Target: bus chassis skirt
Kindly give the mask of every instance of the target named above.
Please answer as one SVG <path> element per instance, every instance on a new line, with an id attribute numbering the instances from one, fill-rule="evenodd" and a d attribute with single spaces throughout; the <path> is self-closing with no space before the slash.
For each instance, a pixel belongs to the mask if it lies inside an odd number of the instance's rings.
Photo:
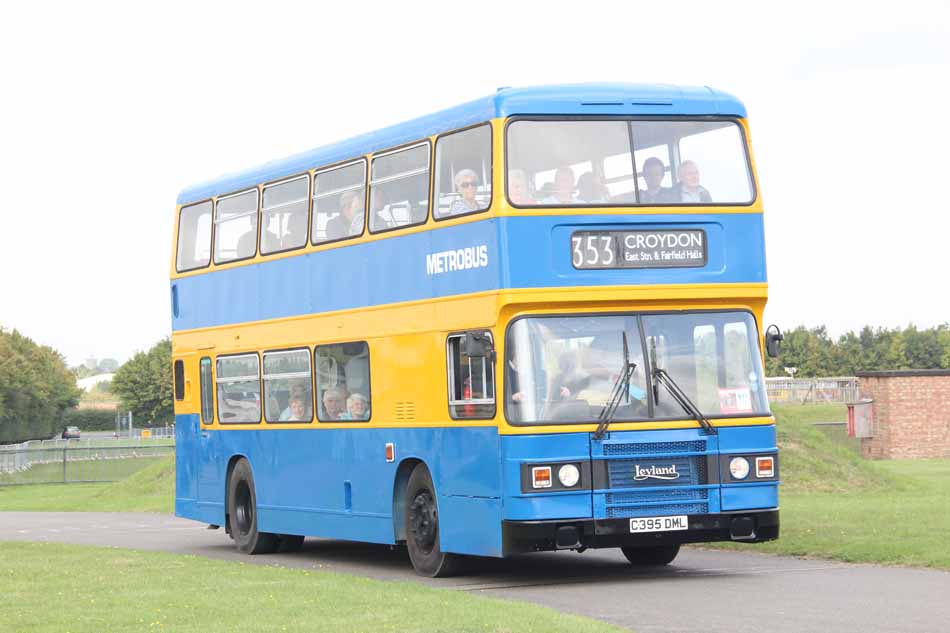
<path id="1" fill-rule="evenodd" d="M 779 537 L 779 513 L 777 509 L 761 511 L 748 511 L 714 514 L 692 515 L 688 516 L 688 529 L 664 532 L 630 533 L 630 518 L 527 521 L 502 521 L 503 548 L 504 555 L 518 553 L 572 549 L 651 546 L 724 541 L 733 541 L 753 543 L 773 540 Z"/>

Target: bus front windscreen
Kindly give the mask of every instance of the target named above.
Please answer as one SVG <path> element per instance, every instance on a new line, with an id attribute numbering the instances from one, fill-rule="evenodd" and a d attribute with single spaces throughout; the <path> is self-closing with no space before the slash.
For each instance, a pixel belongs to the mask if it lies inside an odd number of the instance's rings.
<path id="1" fill-rule="evenodd" d="M 663 368 L 708 419 L 769 414 L 755 320 L 747 311 L 645 314 L 526 317 L 515 321 L 509 330 L 505 371 L 506 385 L 506 415 L 514 424 L 595 423 L 609 402 L 627 358 L 634 368 L 613 420 L 642 421 L 653 419 L 688 419 L 692 417 L 663 387 L 654 388 L 653 369 Z"/>
<path id="2" fill-rule="evenodd" d="M 742 129 L 734 120 L 629 120 L 609 119 L 587 120 L 547 120 L 515 120 L 507 127 L 508 199 L 516 207 L 535 207 L 659 205 L 748 205 L 755 198 Z"/>

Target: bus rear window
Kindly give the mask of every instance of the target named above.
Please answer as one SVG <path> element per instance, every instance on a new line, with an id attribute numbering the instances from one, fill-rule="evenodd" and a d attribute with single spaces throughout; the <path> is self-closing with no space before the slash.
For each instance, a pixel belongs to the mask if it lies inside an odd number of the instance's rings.
<path id="1" fill-rule="evenodd" d="M 176 267 L 179 272 L 205 267 L 210 263 L 212 201 L 207 201 L 202 203 L 188 206 L 182 208 L 179 217 L 178 237 Z"/>
<path id="2" fill-rule="evenodd" d="M 507 131 L 508 177 L 508 198 L 517 207 L 711 205 L 745 205 L 753 201 L 754 193 L 742 132 L 737 123 L 730 120 L 517 120 L 510 124 Z"/>

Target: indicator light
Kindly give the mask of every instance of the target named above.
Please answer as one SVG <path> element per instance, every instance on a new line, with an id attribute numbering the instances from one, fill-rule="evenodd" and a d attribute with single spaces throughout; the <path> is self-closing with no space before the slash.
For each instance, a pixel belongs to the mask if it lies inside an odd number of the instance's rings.
<path id="1" fill-rule="evenodd" d="M 769 478 L 774 476 L 774 457 L 770 456 L 766 457 L 756 457 L 756 477 L 763 478 Z"/>
<path id="2" fill-rule="evenodd" d="M 544 466 L 540 467 L 532 467 L 532 484 L 534 488 L 550 488 L 552 485 L 552 470 L 550 466 Z"/>

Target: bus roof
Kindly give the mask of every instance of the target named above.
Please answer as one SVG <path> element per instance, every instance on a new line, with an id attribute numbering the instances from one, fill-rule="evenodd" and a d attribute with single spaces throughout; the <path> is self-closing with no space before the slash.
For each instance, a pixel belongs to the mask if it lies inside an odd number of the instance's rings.
<path id="1" fill-rule="evenodd" d="M 177 204 L 185 204 L 244 189 L 303 172 L 313 168 L 355 158 L 361 155 L 397 146 L 439 133 L 497 118 L 518 115 L 712 115 L 745 117 L 746 112 L 742 103 L 729 94 L 706 87 L 678 86 L 663 84 L 591 83 L 518 88 L 502 87 L 495 94 L 415 119 L 264 164 L 254 168 L 225 175 L 184 189 L 178 196 Z"/>

